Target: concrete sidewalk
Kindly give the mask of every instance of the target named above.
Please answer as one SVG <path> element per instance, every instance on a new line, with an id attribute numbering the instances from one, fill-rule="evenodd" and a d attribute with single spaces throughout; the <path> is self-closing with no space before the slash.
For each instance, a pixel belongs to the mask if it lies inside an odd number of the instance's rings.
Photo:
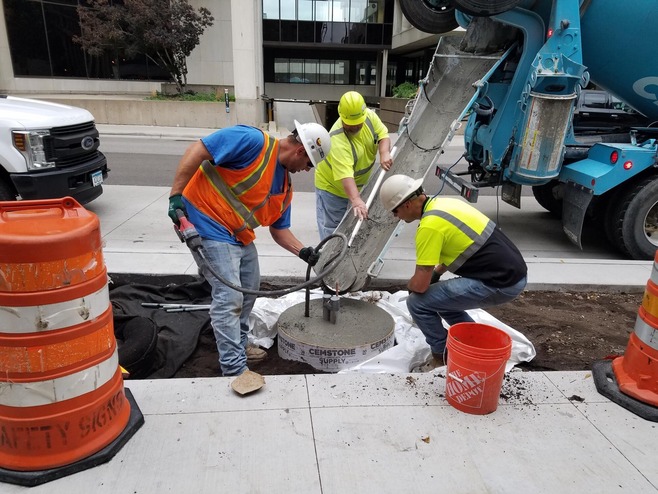
<path id="1" fill-rule="evenodd" d="M 491 196 L 480 197 L 477 207 L 496 221 L 520 249 L 529 267 L 529 289 L 567 290 L 642 291 L 651 273 L 652 261 L 619 260 L 617 253 L 594 231 L 586 239 L 585 252 L 570 243 L 562 231 L 560 221 L 551 218 L 531 197 L 523 197 L 524 205 L 521 211 Z M 197 268 L 187 247 L 179 241 L 167 216 L 169 187 L 105 186 L 102 196 L 86 206 L 100 217 L 106 264 L 110 273 L 169 274 L 197 274 Z M 266 229 L 258 229 L 256 242 L 260 255 L 261 274 L 265 281 L 283 278 L 298 282 L 305 276 L 306 264 L 274 243 Z M 406 225 L 384 256 L 384 266 L 378 278 L 370 284 L 374 286 L 405 283 L 413 273 L 415 265 L 414 236 L 415 224 Z M 291 231 L 306 245 L 316 245 L 319 241 L 315 217 L 315 199 L 313 193 L 295 193 Z"/>
<path id="2" fill-rule="evenodd" d="M 493 414 L 481 416 L 462 413 L 447 404 L 443 396 L 445 381 L 440 372 L 420 374 L 267 376 L 265 387 L 256 394 L 241 398 L 231 391 L 229 378 L 126 382 L 145 417 L 145 424 L 110 462 L 34 488 L 2 485 L 2 494 L 31 493 L 159 494 L 167 492 L 185 494 L 245 493 L 354 494 L 369 493 L 460 494 L 512 494 L 657 493 L 658 467 L 656 460 L 656 423 L 646 422 L 605 399 L 594 390 L 590 372 L 511 373 L 502 387 L 506 396 Z"/>

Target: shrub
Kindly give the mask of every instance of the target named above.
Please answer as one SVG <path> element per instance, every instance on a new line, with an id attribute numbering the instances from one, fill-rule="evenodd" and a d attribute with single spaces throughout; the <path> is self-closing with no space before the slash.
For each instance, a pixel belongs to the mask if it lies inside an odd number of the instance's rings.
<path id="1" fill-rule="evenodd" d="M 145 99 L 150 100 L 182 101 L 219 102 L 223 102 L 225 101 L 223 93 L 219 94 L 213 92 L 209 93 L 186 91 L 185 93 L 181 94 L 166 95 L 158 91 Z M 229 101 L 235 101 L 235 97 L 233 94 L 229 94 Z"/>
<path id="2" fill-rule="evenodd" d="M 410 82 L 405 82 L 401 84 L 392 88 L 393 97 L 398 98 L 410 99 L 415 97 L 416 93 L 418 89 L 418 85 Z"/>

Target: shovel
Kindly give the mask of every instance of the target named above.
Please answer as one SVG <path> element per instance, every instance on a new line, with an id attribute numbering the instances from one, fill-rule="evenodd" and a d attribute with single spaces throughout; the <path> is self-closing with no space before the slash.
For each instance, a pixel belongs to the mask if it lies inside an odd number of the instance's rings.
<path id="1" fill-rule="evenodd" d="M 379 174 L 377 178 L 374 186 L 369 197 L 366 202 L 366 208 L 369 209 L 374 199 L 383 180 L 387 170 L 382 169 Z M 351 235 L 348 242 L 348 247 L 351 247 L 353 241 L 361 227 L 363 220 L 359 219 L 352 234 Z M 394 158 L 398 147 L 394 146 L 391 151 L 391 158 Z"/>

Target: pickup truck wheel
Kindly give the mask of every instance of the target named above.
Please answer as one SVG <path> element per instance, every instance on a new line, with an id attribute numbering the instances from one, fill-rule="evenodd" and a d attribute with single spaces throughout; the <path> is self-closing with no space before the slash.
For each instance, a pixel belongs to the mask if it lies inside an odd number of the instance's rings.
<path id="1" fill-rule="evenodd" d="M 455 17 L 454 8 L 448 0 L 400 0 L 400 7 L 407 20 L 416 28 L 426 33 L 439 34 L 446 33 L 451 31 L 458 27 L 458 23 Z"/>
<path id="2" fill-rule="evenodd" d="M 658 249 L 658 177 L 651 176 L 619 192 L 610 204 L 606 216 L 606 233 L 613 244 L 622 251 L 634 259 L 641 260 L 653 260 Z"/>
<path id="3" fill-rule="evenodd" d="M 17 195 L 12 184 L 8 180 L 10 179 L 0 178 L 0 201 L 14 201 L 17 199 Z"/>
<path id="4" fill-rule="evenodd" d="M 455 6 L 456 9 L 466 14 L 486 17 L 505 12 L 513 8 L 519 4 L 522 0 L 450 0 L 450 3 Z"/>
<path id="5" fill-rule="evenodd" d="M 538 203 L 545 209 L 553 214 L 556 218 L 561 218 L 563 205 L 561 192 L 560 188 L 561 184 L 558 180 L 553 180 L 546 184 L 538 186 L 533 186 L 532 189 L 533 194 Z"/>

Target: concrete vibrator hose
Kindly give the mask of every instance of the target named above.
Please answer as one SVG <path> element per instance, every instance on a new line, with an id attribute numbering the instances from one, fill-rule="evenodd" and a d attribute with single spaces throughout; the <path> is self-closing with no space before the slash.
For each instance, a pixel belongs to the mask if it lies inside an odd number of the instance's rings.
<path id="1" fill-rule="evenodd" d="M 193 224 L 187 219 L 183 211 L 177 210 L 180 226 L 174 225 L 175 230 L 181 241 L 185 243 L 192 252 L 197 254 L 211 274 L 222 283 L 230 288 L 245 294 L 260 296 L 281 296 L 309 287 L 314 284 L 317 283 L 334 270 L 347 253 L 348 245 L 347 237 L 341 233 L 335 233 L 322 240 L 314 249 L 316 253 L 320 251 L 323 245 L 328 241 L 334 238 L 340 238 L 342 242 L 342 249 L 325 267 L 316 277 L 310 279 L 310 274 L 312 266 L 308 265 L 306 276 L 306 281 L 292 287 L 270 291 L 254 290 L 238 286 L 227 280 L 214 270 L 206 258 L 201 239 Z"/>

